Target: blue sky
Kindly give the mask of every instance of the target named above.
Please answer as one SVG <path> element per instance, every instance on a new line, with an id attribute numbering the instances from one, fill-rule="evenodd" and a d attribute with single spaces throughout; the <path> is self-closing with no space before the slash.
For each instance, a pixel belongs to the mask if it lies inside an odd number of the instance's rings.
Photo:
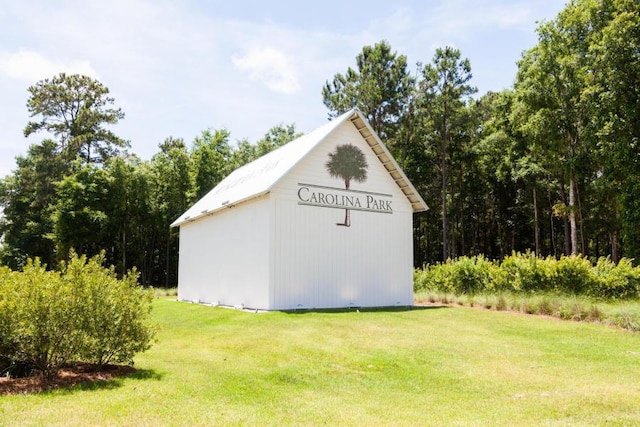
<path id="1" fill-rule="evenodd" d="M 29 85 L 60 72 L 88 74 L 105 84 L 127 117 L 111 129 L 131 143 L 130 151 L 147 160 L 167 136 L 182 137 L 188 144 L 205 128 L 228 128 L 233 141 L 247 138 L 254 143 L 274 125 L 295 123 L 298 130 L 305 133 L 325 123 L 328 112 L 322 103 L 321 90 L 325 81 L 355 65 L 355 57 L 363 47 L 386 39 L 395 51 L 406 56 L 413 72 L 416 62 L 430 62 L 437 47 L 456 46 L 471 62 L 474 83 L 480 94 L 511 87 L 522 51 L 536 44 L 537 21 L 553 19 L 565 4 L 565 0 L 473 0 L 335 1 L 309 2 L 228 0 L 224 1 L 122 0 L 103 1 L 83 0 L 0 0 L 0 178 L 15 169 L 15 156 L 26 153 L 29 144 L 41 141 L 43 134 L 25 138 L 21 131 L 29 120 L 26 104 Z"/>

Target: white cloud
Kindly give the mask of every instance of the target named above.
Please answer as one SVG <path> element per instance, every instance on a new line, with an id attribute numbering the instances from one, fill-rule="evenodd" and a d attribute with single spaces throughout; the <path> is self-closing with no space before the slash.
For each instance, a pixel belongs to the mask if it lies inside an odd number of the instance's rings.
<path id="1" fill-rule="evenodd" d="M 65 72 L 71 74 L 82 74 L 98 79 L 98 74 L 89 61 L 85 60 L 74 60 L 67 62 L 53 61 L 36 52 L 27 50 L 20 50 L 16 52 L 0 56 L 0 72 L 10 77 L 34 82 L 45 78 L 49 78 L 61 72 Z"/>
<path id="2" fill-rule="evenodd" d="M 505 29 L 518 28 L 529 31 L 534 24 L 532 17 L 532 1 L 508 2 L 491 0 L 491 1 L 482 0 L 470 3 L 465 0 L 448 0 L 434 10 L 434 22 L 441 32 L 464 39 L 471 37 L 481 29 Z"/>
<path id="3" fill-rule="evenodd" d="M 248 53 L 241 57 L 233 55 L 232 59 L 233 63 L 239 70 L 249 72 L 249 79 L 256 81 L 260 81 L 266 84 L 271 90 L 288 94 L 296 92 L 300 90 L 300 86 L 297 75 L 293 65 L 293 61 L 282 52 L 273 48 L 251 48 Z"/>

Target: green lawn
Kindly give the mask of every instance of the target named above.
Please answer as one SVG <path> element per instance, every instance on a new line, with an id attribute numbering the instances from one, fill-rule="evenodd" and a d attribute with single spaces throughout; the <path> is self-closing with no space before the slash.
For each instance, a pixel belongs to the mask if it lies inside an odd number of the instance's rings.
<path id="1" fill-rule="evenodd" d="M 136 375 L 95 385 L 26 396 L 0 397 L 0 425 L 437 425 L 640 425 L 640 334 L 592 324 L 559 321 L 553 319 L 466 308 L 430 308 L 410 310 L 282 313 L 250 313 L 159 299 L 153 314 L 161 326 L 158 343 L 149 351 L 136 357 Z"/>

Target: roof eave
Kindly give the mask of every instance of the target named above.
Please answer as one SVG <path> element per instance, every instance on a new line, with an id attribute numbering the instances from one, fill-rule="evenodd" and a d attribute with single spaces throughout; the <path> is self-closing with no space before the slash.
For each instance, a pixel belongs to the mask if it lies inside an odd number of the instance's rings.
<path id="1" fill-rule="evenodd" d="M 245 203 L 249 201 L 263 196 L 269 193 L 271 191 L 267 190 L 252 195 L 236 201 L 228 202 L 230 201 L 223 202 L 219 207 L 209 210 L 205 209 L 195 216 L 180 217 L 170 225 L 170 228 L 178 227 L 184 224 L 194 222 L 208 216 L 211 216 L 217 213 L 226 209 L 233 208 L 241 204 Z"/>
<path id="2" fill-rule="evenodd" d="M 425 202 L 399 166 L 391 154 L 372 128 L 364 116 L 363 113 L 356 109 L 349 117 L 349 119 L 376 155 L 389 174 L 394 180 L 400 189 L 411 204 L 413 212 L 423 212 L 429 209 L 428 205 Z"/>

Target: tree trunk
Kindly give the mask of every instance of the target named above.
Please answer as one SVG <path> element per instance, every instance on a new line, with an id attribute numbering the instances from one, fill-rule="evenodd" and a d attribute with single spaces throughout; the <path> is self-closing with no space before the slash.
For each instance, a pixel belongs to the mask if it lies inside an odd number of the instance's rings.
<path id="1" fill-rule="evenodd" d="M 554 221 L 553 206 L 553 202 L 552 198 L 551 187 L 549 184 L 550 179 L 551 178 L 547 177 L 547 189 L 549 208 L 550 232 L 550 241 L 551 247 L 550 253 L 552 253 L 555 259 L 557 257 L 557 243 L 555 227 Z"/>
<path id="2" fill-rule="evenodd" d="M 577 234 L 576 217 L 575 213 L 576 209 L 575 196 L 576 190 L 575 186 L 576 186 L 573 175 L 572 173 L 570 177 L 569 190 L 569 218 L 570 226 L 571 248 L 571 255 L 578 255 L 578 243 Z"/>
<path id="3" fill-rule="evenodd" d="M 169 259 L 170 255 L 171 233 L 169 230 L 167 237 L 166 250 L 165 271 L 165 288 L 169 288 L 169 273 L 170 263 Z"/>
<path id="4" fill-rule="evenodd" d="M 447 182 L 446 165 L 446 137 L 443 137 L 442 141 L 441 152 L 441 183 L 442 187 L 441 191 L 442 203 L 442 233 L 443 261 L 447 261 L 449 253 L 448 242 L 448 232 L 447 209 L 447 199 L 446 186 Z"/>
<path id="5" fill-rule="evenodd" d="M 584 225 L 582 209 L 580 190 L 578 185 L 576 183 L 576 191 L 578 220 L 578 227 L 580 235 L 580 244 L 581 252 L 583 256 L 587 256 L 587 247 L 585 238 L 584 233 Z"/>
<path id="6" fill-rule="evenodd" d="M 563 214 L 562 217 L 563 221 L 564 239 L 564 248 L 565 246 L 564 253 L 566 255 L 570 255 L 572 250 L 571 245 L 571 240 L 570 225 L 567 216 Z M 570 206 L 569 202 L 567 201 L 567 197 L 565 189 L 564 182 L 561 182 L 560 185 L 562 200 L 565 206 Z"/>
<path id="7" fill-rule="evenodd" d="M 122 234 L 122 275 L 123 277 L 126 271 L 126 230 L 124 230 Z"/>
<path id="8" fill-rule="evenodd" d="M 538 216 L 537 195 L 536 186 L 534 182 L 533 186 L 533 190 L 532 195 L 533 199 L 534 217 L 534 230 L 535 250 L 535 254 L 537 257 L 540 256 L 540 243 L 539 220 Z"/>
<path id="9" fill-rule="evenodd" d="M 617 231 L 613 231 L 610 236 L 611 244 L 611 259 L 616 265 L 619 261 L 618 246 L 618 235 Z"/>

